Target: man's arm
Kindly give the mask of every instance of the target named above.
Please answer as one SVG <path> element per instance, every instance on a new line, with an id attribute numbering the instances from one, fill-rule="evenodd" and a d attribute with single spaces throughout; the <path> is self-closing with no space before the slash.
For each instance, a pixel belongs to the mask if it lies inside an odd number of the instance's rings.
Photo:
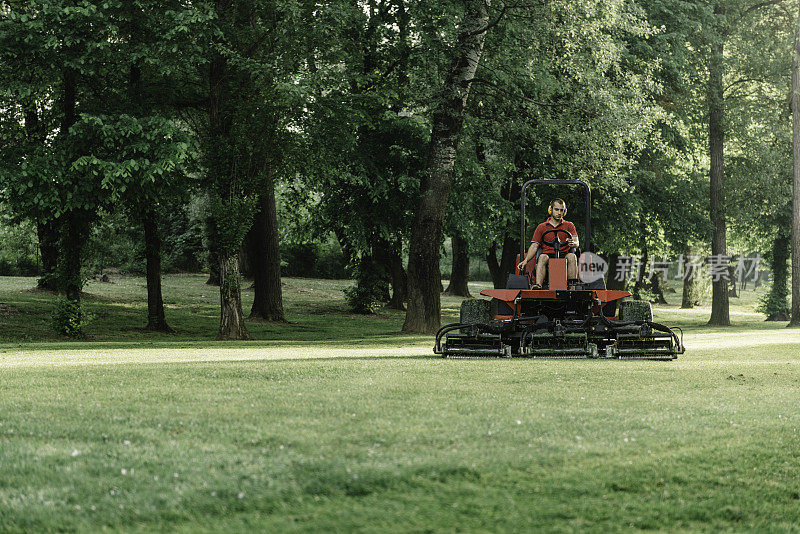
<path id="1" fill-rule="evenodd" d="M 576 228 L 572 224 L 571 233 L 571 237 L 568 241 L 569 246 L 573 248 L 579 248 L 579 241 Z"/>
<path id="2" fill-rule="evenodd" d="M 573 248 L 579 248 L 579 240 L 577 235 L 572 235 L 570 239 L 568 241 L 569 246 Z"/>
<path id="3" fill-rule="evenodd" d="M 533 259 L 539 247 L 539 242 L 533 242 L 530 246 L 528 250 L 524 259 L 519 263 L 517 267 L 522 271 L 527 263 L 532 259 Z"/>

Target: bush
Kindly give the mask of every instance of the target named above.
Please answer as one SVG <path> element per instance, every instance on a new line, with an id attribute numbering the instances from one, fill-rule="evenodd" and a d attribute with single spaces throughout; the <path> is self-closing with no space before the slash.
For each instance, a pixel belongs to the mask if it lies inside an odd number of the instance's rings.
<path id="1" fill-rule="evenodd" d="M 383 297 L 389 292 L 389 285 L 379 269 L 359 269 L 356 275 L 357 282 L 355 286 L 344 290 L 345 298 L 352 311 L 356 313 L 367 314 L 374 313 L 383 303 Z"/>
<path id="2" fill-rule="evenodd" d="M 11 261 L 4 257 L 0 257 L 0 276 L 15 276 L 14 267 Z"/>
<path id="3" fill-rule="evenodd" d="M 34 276 L 39 274 L 38 255 L 38 241 L 35 225 L 29 221 L 24 221 L 20 223 L 16 223 L 9 219 L 3 220 L 4 215 L 0 211 L 0 276 Z"/>
<path id="4" fill-rule="evenodd" d="M 760 300 L 760 304 L 756 309 L 757 312 L 764 313 L 767 317 L 767 321 L 786 321 L 790 320 L 791 312 L 787 299 L 789 294 L 789 290 L 786 284 L 776 284 L 773 282 L 769 292 L 764 295 Z"/>
<path id="5" fill-rule="evenodd" d="M 281 267 L 281 277 L 319 278 L 330 279 L 344 279 L 349 278 L 346 260 L 338 244 L 334 241 L 329 241 L 321 244 L 315 243 L 281 243 L 280 247 Z"/>
<path id="6" fill-rule="evenodd" d="M 57 334 L 66 336 L 75 339 L 81 339 L 86 338 L 84 328 L 89 322 L 90 318 L 88 314 L 84 311 L 82 305 L 78 302 L 64 298 L 59 298 L 51 317 L 52 327 Z"/>
<path id="7" fill-rule="evenodd" d="M 28 255 L 17 257 L 15 269 L 18 276 L 35 276 L 39 274 L 39 265 L 35 258 Z"/>

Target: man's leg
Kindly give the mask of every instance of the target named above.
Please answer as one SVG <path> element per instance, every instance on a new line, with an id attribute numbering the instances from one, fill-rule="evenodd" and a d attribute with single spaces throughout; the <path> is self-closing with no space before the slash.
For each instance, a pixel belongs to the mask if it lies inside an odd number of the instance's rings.
<path id="1" fill-rule="evenodd" d="M 567 277 L 568 281 L 577 280 L 578 278 L 578 269 L 577 256 L 573 253 L 569 253 L 566 255 L 567 265 Z M 572 286 L 568 289 L 574 289 L 574 286 Z"/>
<path id="2" fill-rule="evenodd" d="M 547 254 L 544 253 L 539 256 L 537 263 L 536 274 L 536 282 L 540 287 L 543 285 L 544 279 L 546 273 L 549 257 Z"/>

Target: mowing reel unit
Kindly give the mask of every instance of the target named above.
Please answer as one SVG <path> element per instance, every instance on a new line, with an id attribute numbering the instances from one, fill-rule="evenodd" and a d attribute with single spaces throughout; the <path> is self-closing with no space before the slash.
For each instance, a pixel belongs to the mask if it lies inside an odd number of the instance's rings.
<path id="1" fill-rule="evenodd" d="M 685 351 L 680 330 L 680 337 L 669 327 L 653 322 L 650 303 L 631 300 L 629 291 L 607 290 L 602 277 L 593 282 L 580 284 L 568 289 L 566 259 L 559 257 L 560 246 L 564 243 L 556 234 L 556 257 L 549 258 L 548 279 L 543 289 L 532 289 L 534 260 L 527 265 L 525 273 L 517 271 L 509 275 L 506 289 L 485 289 L 480 294 L 491 299 L 469 299 L 462 302 L 459 322 L 443 326 L 436 334 L 434 352 L 448 358 L 503 358 L 522 357 L 536 359 L 567 359 L 600 358 L 650 360 L 672 360 Z M 586 194 L 585 227 L 587 244 L 590 238 L 590 216 L 591 193 L 587 183 L 577 180 L 532 180 L 523 184 L 521 206 L 521 254 L 517 261 L 525 254 L 525 189 L 532 184 L 575 184 L 583 186 Z M 619 317 L 614 316 L 619 304 Z"/>

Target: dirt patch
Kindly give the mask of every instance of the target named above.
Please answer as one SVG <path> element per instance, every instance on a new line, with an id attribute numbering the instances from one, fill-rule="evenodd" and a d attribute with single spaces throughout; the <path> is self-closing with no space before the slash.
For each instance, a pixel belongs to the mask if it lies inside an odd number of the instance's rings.
<path id="1" fill-rule="evenodd" d="M 55 295 L 57 294 L 57 292 L 47 289 L 41 288 L 37 286 L 32 288 L 20 291 L 23 293 L 37 293 Z"/>

